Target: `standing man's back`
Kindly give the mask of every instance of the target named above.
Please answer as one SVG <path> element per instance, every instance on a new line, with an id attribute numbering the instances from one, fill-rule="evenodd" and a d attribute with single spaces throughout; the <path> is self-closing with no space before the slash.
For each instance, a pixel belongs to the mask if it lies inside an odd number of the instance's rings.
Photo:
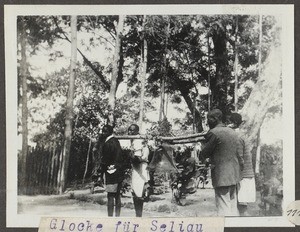
<path id="1" fill-rule="evenodd" d="M 221 111 L 217 109 L 208 112 L 207 118 L 210 129 L 206 136 L 206 144 L 203 149 L 201 155 L 211 160 L 211 169 L 212 183 L 215 190 L 215 196 L 217 211 L 218 215 L 227 216 L 237 216 L 239 215 L 237 207 L 237 188 L 241 178 L 241 171 L 243 166 L 242 151 L 239 136 L 234 130 L 226 127 L 222 122 L 222 118 L 223 116 Z"/>
<path id="2" fill-rule="evenodd" d="M 215 140 L 214 143 L 215 144 L 214 149 L 212 152 L 211 160 L 212 168 L 212 183 L 214 187 L 226 186 L 235 185 L 241 180 L 241 171 L 239 159 L 239 138 L 236 132 L 230 128 L 224 127 L 226 126 L 222 124 L 218 124 L 217 126 L 208 132 L 207 137 L 208 140 Z"/>

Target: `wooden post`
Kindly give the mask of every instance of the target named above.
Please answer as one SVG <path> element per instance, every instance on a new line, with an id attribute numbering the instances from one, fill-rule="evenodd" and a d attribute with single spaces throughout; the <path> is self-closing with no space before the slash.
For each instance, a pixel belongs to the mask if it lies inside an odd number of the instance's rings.
<path id="1" fill-rule="evenodd" d="M 126 135 L 120 136 L 122 135 L 115 136 L 116 138 L 120 140 L 139 139 L 144 139 L 148 140 L 153 139 L 160 140 L 164 142 L 171 143 L 171 142 L 174 143 L 174 142 L 185 143 L 182 141 L 185 141 L 189 143 L 192 142 L 197 142 L 203 140 L 205 135 L 206 135 L 206 132 L 202 132 L 202 133 L 193 134 L 189 135 L 173 137 L 163 136 L 155 137 L 155 138 L 144 135 Z"/>
<path id="2" fill-rule="evenodd" d="M 58 156 L 58 161 L 57 166 L 58 170 L 57 175 L 57 193 L 60 193 L 61 185 L 61 181 L 62 165 L 62 161 L 63 153 L 62 155 L 63 151 L 61 150 L 60 149 Z"/>
<path id="3" fill-rule="evenodd" d="M 51 146 L 47 156 L 47 164 L 46 168 L 47 166 L 46 179 L 46 194 L 49 194 L 50 190 L 51 183 L 50 179 L 51 181 L 50 177 L 51 179 L 51 169 L 52 161 L 51 163 L 52 159 L 52 149 L 53 149 Z"/>
<path id="4" fill-rule="evenodd" d="M 37 148 L 35 149 L 34 150 L 32 154 L 33 169 L 32 172 L 32 194 L 35 194 L 36 185 L 37 177 L 37 161 L 36 152 Z"/>
<path id="5" fill-rule="evenodd" d="M 34 149 L 35 148 L 31 148 L 28 153 L 27 155 L 27 159 L 26 163 L 27 165 L 26 170 L 30 170 L 27 172 L 26 181 L 26 194 L 28 195 L 32 195 L 31 190 L 32 192 L 32 177 L 33 173 L 32 172 L 33 169 L 32 164 L 32 160 L 33 162 L 32 156 Z"/>
<path id="6" fill-rule="evenodd" d="M 37 161 L 38 166 L 37 177 L 37 185 L 36 190 L 39 195 L 40 193 L 41 187 L 42 171 L 42 156 L 41 154 L 42 150 L 41 148 L 37 154 L 38 160 L 37 158 L 38 163 Z"/>
<path id="7" fill-rule="evenodd" d="M 47 164 L 48 154 L 48 150 L 44 149 L 42 157 L 42 163 L 43 161 L 42 165 L 43 169 L 42 167 L 42 176 L 41 189 L 41 193 L 44 194 L 45 194 L 46 181 L 47 175 Z"/>
<path id="8" fill-rule="evenodd" d="M 59 165 L 60 151 L 60 147 L 59 150 L 56 146 L 55 152 L 54 167 L 53 185 L 53 191 L 54 193 L 58 193 L 58 183 L 59 183 L 58 181 L 60 177 L 59 176 Z"/>
<path id="9" fill-rule="evenodd" d="M 51 194 L 53 193 L 54 183 L 54 166 L 55 162 L 54 164 L 55 160 L 55 150 L 56 148 L 54 144 L 52 151 L 51 158 L 51 163 L 50 176 L 49 185 L 50 183 L 49 189 L 50 187 L 49 193 Z"/>

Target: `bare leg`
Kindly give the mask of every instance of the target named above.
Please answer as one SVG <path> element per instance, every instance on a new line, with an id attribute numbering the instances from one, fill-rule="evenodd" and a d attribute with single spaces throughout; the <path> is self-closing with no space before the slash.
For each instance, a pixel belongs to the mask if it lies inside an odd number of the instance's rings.
<path id="1" fill-rule="evenodd" d="M 135 197 L 134 195 L 133 199 L 136 215 L 136 217 L 142 217 L 143 207 L 143 199 L 138 197 Z"/>
<path id="2" fill-rule="evenodd" d="M 115 216 L 118 217 L 120 216 L 121 208 L 121 189 L 122 185 L 121 182 L 118 186 L 117 192 L 115 194 Z"/>
<path id="3" fill-rule="evenodd" d="M 247 208 L 247 204 L 239 204 L 237 205 L 240 215 L 243 216 L 248 216 L 246 214 Z"/>
<path id="4" fill-rule="evenodd" d="M 114 206 L 114 200 L 115 196 L 114 195 L 116 194 L 112 193 L 108 193 L 107 196 L 108 199 L 107 204 L 107 208 L 108 216 L 111 217 L 113 216 Z"/>

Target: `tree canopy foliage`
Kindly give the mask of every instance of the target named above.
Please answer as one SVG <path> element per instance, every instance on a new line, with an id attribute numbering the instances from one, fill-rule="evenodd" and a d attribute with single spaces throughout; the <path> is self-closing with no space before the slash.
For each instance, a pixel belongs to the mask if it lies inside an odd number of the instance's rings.
<path id="1" fill-rule="evenodd" d="M 127 15 L 124 20 L 120 45 L 120 58 L 118 62 L 115 111 L 116 121 L 115 133 L 120 134 L 126 133 L 128 125 L 138 120 L 141 89 L 141 67 L 143 60 L 144 39 L 147 43 L 147 59 L 144 110 L 144 121 L 148 126 L 149 133 L 158 134 L 176 134 L 176 130 L 189 133 L 194 124 L 195 132 L 201 132 L 205 126 L 204 118 L 209 108 L 220 108 L 226 115 L 234 110 L 234 71 L 238 72 L 238 110 L 242 109 L 258 79 L 259 15 L 147 15 L 143 24 L 143 15 Z M 73 135 L 71 149 L 80 157 L 80 145 L 87 149 L 90 138 L 95 142 L 102 127 L 105 123 L 111 85 L 115 49 L 119 16 L 112 15 L 86 16 L 78 16 L 77 29 L 79 40 L 77 50 L 81 57 L 77 64 L 74 103 Z M 30 126 L 30 139 L 39 146 L 50 147 L 63 141 L 64 121 L 66 109 L 65 102 L 67 94 L 68 79 L 70 71 L 68 67 L 55 70 L 55 65 L 59 58 L 65 57 L 65 48 L 53 49 L 57 43 L 70 44 L 70 16 L 18 16 L 18 32 L 21 33 L 21 20 L 26 23 L 27 51 L 30 58 L 42 52 L 48 55 L 49 65 L 53 65 L 53 72 L 34 76 L 30 74 L 34 67 L 29 58 L 28 81 L 28 94 Z M 279 29 L 273 16 L 263 16 L 262 29 L 262 47 L 261 52 L 263 65 L 271 48 L 279 44 L 278 33 Z M 165 105 L 165 116 L 161 122 L 150 113 L 158 110 L 158 103 L 162 88 L 162 76 L 165 82 L 164 91 L 168 96 L 165 104 L 174 107 L 171 113 Z M 235 51 L 238 55 L 238 70 L 234 70 Z M 79 161 L 76 165 L 82 164 L 81 158 L 75 158 Z M 47 111 L 41 105 L 48 105 Z M 178 111 L 178 116 L 172 114 Z M 19 98 L 23 97 L 19 91 Z"/>

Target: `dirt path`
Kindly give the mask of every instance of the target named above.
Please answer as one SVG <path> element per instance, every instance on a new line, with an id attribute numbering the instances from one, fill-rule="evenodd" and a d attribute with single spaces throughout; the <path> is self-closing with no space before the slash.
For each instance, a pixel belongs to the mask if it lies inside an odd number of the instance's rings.
<path id="1" fill-rule="evenodd" d="M 79 190 L 71 191 L 62 195 L 54 195 L 46 196 L 42 195 L 34 196 L 18 196 L 18 214 L 41 215 L 72 216 L 78 216 L 83 217 L 87 216 L 94 217 L 107 217 L 106 201 L 107 203 L 106 192 L 102 191 L 91 194 L 89 189 Z M 180 206 L 172 202 L 171 192 L 163 193 L 159 195 L 153 195 L 150 197 L 150 201 L 145 203 L 143 216 L 148 217 L 188 217 L 211 216 L 216 216 L 216 211 L 214 199 L 214 191 L 211 187 L 204 189 L 198 189 L 196 193 L 187 196 L 186 202 L 186 206 Z M 128 217 L 134 217 L 135 215 L 131 194 L 127 193 L 122 198 L 122 205 L 121 216 Z M 257 216 L 260 214 L 258 204 L 256 204 L 250 207 L 250 216 Z"/>
<path id="2" fill-rule="evenodd" d="M 43 215 L 57 215 L 80 216 L 92 216 L 96 217 L 106 216 L 106 193 L 103 192 L 91 194 L 88 189 L 84 190 L 80 190 L 72 191 L 60 196 L 56 195 L 45 196 L 40 195 L 36 196 L 19 196 L 18 201 L 18 213 L 22 214 Z M 211 216 L 215 214 L 214 197 L 213 189 L 198 189 L 198 191 L 194 194 L 187 196 L 187 204 L 184 206 L 179 206 L 175 203 L 171 203 L 171 192 L 151 196 L 150 201 L 145 203 L 144 208 L 144 216 L 151 217 L 151 216 L 162 217 L 172 217 L 176 216 L 180 217 L 187 216 Z M 122 197 L 122 209 L 121 216 L 134 216 L 134 210 L 130 194 L 129 193 Z"/>

